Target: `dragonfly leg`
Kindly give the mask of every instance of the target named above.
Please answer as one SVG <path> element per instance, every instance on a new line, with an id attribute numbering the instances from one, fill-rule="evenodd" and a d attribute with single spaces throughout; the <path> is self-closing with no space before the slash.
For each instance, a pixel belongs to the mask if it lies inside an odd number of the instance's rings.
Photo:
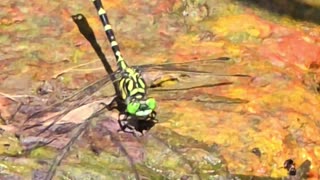
<path id="1" fill-rule="evenodd" d="M 112 103 L 107 104 L 103 102 L 100 103 L 100 105 L 102 105 L 107 109 L 110 111 L 114 109 L 117 109 L 117 102 L 115 97 L 111 102 Z"/>
<path id="2" fill-rule="evenodd" d="M 120 128 L 118 131 L 119 132 L 131 133 L 132 134 L 136 136 L 137 136 L 137 133 L 134 127 L 129 124 L 127 120 L 118 120 L 118 121 Z"/>
<path id="3" fill-rule="evenodd" d="M 156 120 L 157 114 L 155 111 L 151 111 L 153 112 L 151 113 L 148 120 L 153 122 L 154 123 L 158 123 L 159 122 L 157 118 Z"/>
<path id="4" fill-rule="evenodd" d="M 128 119 L 128 116 L 124 114 L 126 116 L 124 118 L 120 118 L 121 115 L 123 115 L 123 114 L 119 114 L 119 118 L 118 121 L 120 128 L 118 131 L 119 132 L 131 133 L 132 134 L 135 136 L 142 136 L 143 134 L 143 132 L 137 131 L 135 126 L 132 121 L 137 121 L 135 120 L 130 118 L 130 116 Z"/>
<path id="5" fill-rule="evenodd" d="M 115 97 L 111 102 L 112 103 L 107 104 L 103 102 L 100 103 L 100 105 L 102 105 L 110 111 L 114 109 L 116 109 L 120 112 L 124 112 L 125 110 L 125 104 L 123 103 L 123 99 L 122 101 L 119 97 Z"/>

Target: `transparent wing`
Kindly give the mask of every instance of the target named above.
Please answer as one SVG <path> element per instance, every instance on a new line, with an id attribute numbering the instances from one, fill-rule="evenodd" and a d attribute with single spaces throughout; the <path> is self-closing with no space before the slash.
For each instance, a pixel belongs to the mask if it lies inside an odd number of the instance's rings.
<path id="1" fill-rule="evenodd" d="M 220 58 L 215 58 L 203 60 L 197 60 L 175 63 L 149 64 L 138 66 L 133 66 L 137 69 L 140 70 L 144 78 L 149 86 L 150 92 L 188 90 L 198 88 L 206 88 L 210 87 L 230 85 L 237 82 L 250 79 L 251 76 L 239 73 L 227 74 L 229 68 L 234 64 L 234 60 L 227 57 L 218 57 Z M 37 112 L 31 115 L 29 118 L 40 116 L 44 113 L 52 111 L 54 109 L 58 109 L 58 110 L 74 108 L 80 99 L 83 101 L 98 91 L 107 84 L 111 84 L 110 78 L 109 74 L 101 79 L 96 81 L 81 89 L 72 95 Z M 164 86 L 165 83 L 175 84 L 170 86 Z M 117 72 L 110 75 L 116 77 L 117 77 Z"/>
<path id="2" fill-rule="evenodd" d="M 149 94 L 161 99 L 181 99 L 187 91 L 195 89 L 211 88 L 215 87 L 228 86 L 238 84 L 248 83 L 252 78 L 251 76 L 234 70 L 235 60 L 225 57 L 202 60 L 196 60 L 179 63 L 167 63 L 159 65 L 149 65 L 139 66 L 146 68 L 142 70 L 145 79 L 149 85 Z M 219 103 L 245 103 L 249 101 L 244 99 L 224 97 L 222 96 L 210 96 L 210 102 Z M 198 101 L 204 101 L 202 100 L 197 97 Z M 198 94 L 193 94 L 195 98 Z"/>
<path id="3" fill-rule="evenodd" d="M 134 67 L 140 70 L 149 87 L 148 93 L 157 99 L 168 100 L 175 100 L 187 97 L 201 102 L 222 103 L 246 103 L 246 100 L 238 98 L 231 98 L 220 96 L 210 96 L 210 98 L 196 95 L 192 98 L 190 95 L 186 96 L 185 95 L 189 90 L 227 86 L 241 82 L 250 80 L 251 76 L 239 73 L 230 74 L 226 73 L 231 68 L 234 63 L 234 60 L 223 57 L 219 58 L 202 60 L 196 60 L 179 63 L 149 64 Z M 29 119 L 40 117 L 54 109 L 58 109 L 57 113 L 40 122 L 26 126 L 26 129 L 30 129 L 36 126 L 42 126 L 46 123 L 46 128 L 41 131 L 46 130 L 51 127 L 57 122 L 74 110 L 86 105 L 94 94 L 98 92 L 105 86 L 111 86 L 110 76 L 105 76 L 105 77 L 83 88 L 72 95 L 37 112 L 30 116 Z M 117 72 L 110 75 L 117 78 Z"/>
<path id="4" fill-rule="evenodd" d="M 194 60 L 182 62 L 163 63 L 161 64 L 149 64 L 137 66 L 134 66 L 138 69 L 144 69 L 149 71 L 153 71 L 158 70 L 169 72 L 170 71 L 178 72 L 199 73 L 211 73 L 212 75 L 219 76 L 246 76 L 248 75 L 238 74 L 226 74 L 226 69 L 228 69 L 231 65 L 235 63 L 234 61 L 235 60 L 228 57 L 220 57 L 216 58 L 207 59 L 199 60 Z"/>
<path id="5" fill-rule="evenodd" d="M 73 107 L 73 102 L 78 100 L 90 97 L 93 93 L 97 92 L 100 88 L 107 84 L 111 82 L 110 80 L 110 76 L 105 76 L 105 77 L 81 89 L 75 93 L 66 98 L 63 99 L 39 111 L 32 114 L 28 119 L 34 118 L 35 117 L 40 116 L 44 113 L 57 109 L 57 107 L 59 107 L 58 110 L 64 109 L 66 107 Z"/>
<path id="6" fill-rule="evenodd" d="M 105 77 L 83 88 L 72 95 L 62 100 L 36 112 L 29 116 L 24 123 L 21 134 L 32 134 L 32 136 L 38 136 L 46 131 L 51 128 L 55 132 L 59 134 L 65 132 L 69 131 L 79 124 L 85 119 L 93 114 L 98 108 L 99 102 L 92 104 L 89 103 L 92 98 L 92 96 L 104 86 L 111 83 L 110 76 L 105 76 Z M 54 127 L 57 122 L 62 120 L 65 119 L 65 122 L 61 122 L 60 126 Z M 113 101 L 111 100 L 105 101 L 101 101 L 101 103 L 107 103 Z M 50 132 L 47 138 L 52 138 Z M 73 119 L 73 121 L 69 122 L 70 119 Z"/>

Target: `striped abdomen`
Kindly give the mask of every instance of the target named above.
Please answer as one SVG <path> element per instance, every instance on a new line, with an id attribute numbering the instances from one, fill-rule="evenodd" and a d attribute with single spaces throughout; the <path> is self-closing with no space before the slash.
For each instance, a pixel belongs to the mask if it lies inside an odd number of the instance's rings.
<path id="1" fill-rule="evenodd" d="M 121 54 L 119 46 L 117 42 L 114 34 L 107 16 L 105 11 L 101 2 L 101 0 L 92 0 L 98 12 L 98 14 L 104 27 L 105 32 L 110 43 L 111 44 L 112 50 L 116 58 L 118 67 L 121 70 L 123 70 L 127 68 L 128 66 L 124 60 Z"/>
<path id="2" fill-rule="evenodd" d="M 144 98 L 146 94 L 146 86 L 145 82 L 141 76 L 140 73 L 135 70 L 135 69 L 128 66 L 125 61 L 121 54 L 119 46 L 117 42 L 109 21 L 106 12 L 103 7 L 101 0 L 92 0 L 97 10 L 102 23 L 104 27 L 105 32 L 110 43 L 111 44 L 112 50 L 116 58 L 118 67 L 120 71 L 122 74 L 122 76 L 119 82 L 119 91 L 120 89 L 122 99 L 126 102 L 128 102 L 134 99 L 138 100 Z"/>

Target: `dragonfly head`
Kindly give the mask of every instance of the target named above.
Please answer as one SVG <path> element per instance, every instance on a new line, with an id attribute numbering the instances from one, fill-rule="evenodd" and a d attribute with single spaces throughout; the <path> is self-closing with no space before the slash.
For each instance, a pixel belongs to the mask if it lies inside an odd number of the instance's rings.
<path id="1" fill-rule="evenodd" d="M 127 105 L 127 109 L 126 107 L 127 112 L 131 115 L 133 115 L 137 117 L 144 117 L 148 116 L 155 110 L 156 106 L 156 102 L 154 98 L 147 98 L 146 100 L 138 99 L 140 100 L 134 99 L 132 99 Z"/>

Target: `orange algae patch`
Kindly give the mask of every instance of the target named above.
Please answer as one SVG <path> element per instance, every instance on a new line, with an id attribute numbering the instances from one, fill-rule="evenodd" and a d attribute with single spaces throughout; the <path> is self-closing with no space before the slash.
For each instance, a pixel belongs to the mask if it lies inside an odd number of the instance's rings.
<path id="1" fill-rule="evenodd" d="M 295 65 L 303 69 L 307 69 L 311 63 L 320 64 L 320 45 L 316 43 L 313 38 L 300 32 L 294 32 L 296 33 L 291 33 L 275 39 L 270 39 L 264 42 L 262 46 L 258 50 L 258 52 L 261 56 L 266 58 L 272 62 L 270 63 L 276 64 L 283 63 L 291 65 Z"/>
<path id="2" fill-rule="evenodd" d="M 243 146 L 239 144 L 240 140 L 238 135 L 240 129 L 245 129 L 247 125 L 245 121 L 242 116 L 234 116 L 234 114 L 229 112 L 225 112 L 210 110 L 201 109 L 201 107 L 197 104 L 193 104 L 189 101 L 180 101 L 178 105 L 172 108 L 172 112 L 176 112 L 176 115 L 174 116 L 165 123 L 161 123 L 178 133 L 182 135 L 190 136 L 197 140 L 204 142 L 208 144 L 213 144 L 215 143 L 224 146 L 233 144 Z"/>
<path id="3" fill-rule="evenodd" d="M 216 130 L 216 124 L 220 121 L 217 117 L 218 112 L 214 111 L 207 111 L 200 108 L 198 104 L 193 104 L 189 101 L 180 101 L 176 106 L 171 109 L 172 112 L 176 112 L 176 114 L 165 123 L 164 122 L 165 126 L 169 126 L 181 135 L 190 136 L 197 140 L 211 143 L 217 139 L 215 136 L 217 135 Z"/>
<path id="4" fill-rule="evenodd" d="M 236 32 L 246 32 L 250 35 L 254 37 L 264 38 L 265 37 L 269 36 L 271 32 L 271 27 L 261 19 L 258 17 L 254 15 L 245 14 L 241 14 L 241 15 L 228 16 L 219 18 L 217 21 L 207 21 L 207 26 L 209 26 L 213 32 L 218 33 L 216 34 L 221 35 L 225 36 Z"/>
<path id="5" fill-rule="evenodd" d="M 175 56 L 174 59 L 179 62 L 181 61 L 182 62 L 186 60 L 194 59 L 198 59 L 199 57 L 203 58 L 208 57 L 216 57 L 220 55 L 224 54 L 224 52 L 223 48 L 225 44 L 225 42 L 221 41 L 210 41 L 202 42 L 199 40 L 199 36 L 194 34 L 190 34 L 186 35 L 182 35 L 176 38 L 174 43 L 171 49 L 175 52 Z"/>
<path id="6" fill-rule="evenodd" d="M 125 2 L 122 1 L 124 0 L 110 0 L 112 1 L 108 1 L 108 3 L 104 3 L 104 8 L 107 9 L 124 9 L 125 6 L 126 8 Z"/>
<path id="7" fill-rule="evenodd" d="M 166 1 L 158 1 L 157 4 L 153 10 L 153 13 L 156 15 L 172 11 L 172 10 L 177 2 L 179 1 L 175 0 L 168 0 Z"/>

